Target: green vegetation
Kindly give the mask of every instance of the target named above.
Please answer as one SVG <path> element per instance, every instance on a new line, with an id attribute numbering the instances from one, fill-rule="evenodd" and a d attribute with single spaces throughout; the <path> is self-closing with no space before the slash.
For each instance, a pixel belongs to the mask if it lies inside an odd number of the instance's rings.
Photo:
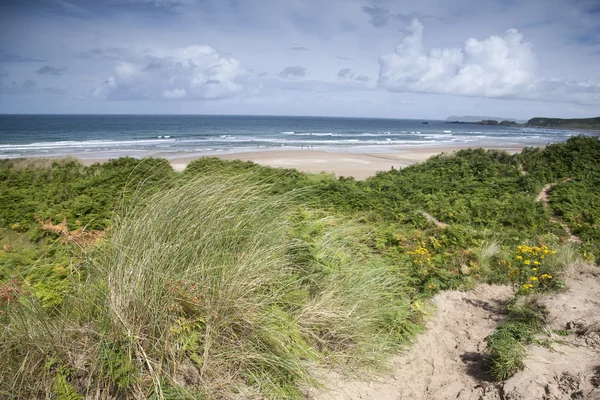
<path id="1" fill-rule="evenodd" d="M 565 143 L 548 145 L 545 149 L 534 148 L 524 149 L 520 156 L 524 169 L 529 172 L 528 176 L 534 181 L 537 188 L 545 184 L 554 184 L 549 193 L 549 207 L 553 215 L 568 226 L 572 233 L 581 238 L 586 258 L 590 260 L 600 262 L 600 164 L 598 156 L 600 152 L 600 139 L 578 136 L 570 139 Z"/>
<path id="2" fill-rule="evenodd" d="M 551 118 L 547 118 L 537 117 L 531 119 L 527 122 L 526 126 L 537 127 L 560 128 L 569 129 L 581 129 L 600 130 L 600 117 L 592 118 L 577 118 L 571 119 Z"/>
<path id="3" fill-rule="evenodd" d="M 512 259 L 500 262 L 506 267 L 507 275 L 514 289 L 515 295 L 507 306 L 507 317 L 486 340 L 488 347 L 487 351 L 490 357 L 492 375 L 499 380 L 507 379 L 524 368 L 524 359 L 528 353 L 526 346 L 533 343 L 540 343 L 536 336 L 544 332 L 546 325 L 546 309 L 540 305 L 539 299 L 542 295 L 550 291 L 562 288 L 563 284 L 558 278 L 562 272 L 563 268 L 578 261 L 572 244 L 562 244 L 557 250 L 550 249 L 545 245 L 520 245 L 515 248 Z"/>
<path id="4" fill-rule="evenodd" d="M 560 270 L 580 252 L 589 259 L 599 260 L 599 230 L 600 140 L 588 137 L 579 137 L 541 149 L 527 149 L 514 157 L 500 151 L 465 150 L 452 155 L 438 155 L 421 164 L 381 173 L 364 181 L 264 167 L 252 163 L 205 158 L 192 162 L 182 174 L 175 173 L 166 160 L 125 158 L 84 168 L 77 160 L 0 160 L 0 397 L 12 398 L 50 397 L 64 399 L 91 397 L 139 398 L 217 398 L 231 392 L 263 395 L 269 398 L 301 398 L 300 387 L 319 384 L 314 367 L 325 364 L 349 375 L 386 367 L 386 356 L 406 344 L 421 330 L 429 296 L 440 290 L 472 287 L 479 282 L 513 284 L 517 295 L 507 320 L 488 340 L 496 377 L 502 379 L 519 369 L 525 346 L 539 329 L 542 313 L 530 296 L 560 287 Z M 534 199 L 546 184 L 553 184 L 547 207 Z M 570 232 L 581 237 L 581 244 L 569 244 Z"/>
<path id="5" fill-rule="evenodd" d="M 536 342 L 535 335 L 540 332 L 545 325 L 546 316 L 546 312 L 544 308 L 540 306 L 535 297 L 526 297 L 524 298 L 515 298 L 512 303 L 508 306 L 508 316 L 506 320 L 500 324 L 493 334 L 487 337 L 488 352 L 491 356 L 492 366 L 491 371 L 494 377 L 499 380 L 503 380 L 508 378 L 524 368 L 523 360 L 527 354 L 527 350 L 526 345 Z"/>

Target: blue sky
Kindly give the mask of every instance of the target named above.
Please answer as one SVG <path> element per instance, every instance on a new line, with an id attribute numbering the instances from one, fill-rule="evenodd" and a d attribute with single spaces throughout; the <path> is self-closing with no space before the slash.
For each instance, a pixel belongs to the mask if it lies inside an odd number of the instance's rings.
<path id="1" fill-rule="evenodd" d="M 0 113 L 118 113 L 316 115 L 412 118 L 445 118 L 450 115 L 488 115 L 526 119 L 535 116 L 580 117 L 600 115 L 600 0 L 425 0 L 421 1 L 349 0 L 3 0 L 0 4 Z"/>

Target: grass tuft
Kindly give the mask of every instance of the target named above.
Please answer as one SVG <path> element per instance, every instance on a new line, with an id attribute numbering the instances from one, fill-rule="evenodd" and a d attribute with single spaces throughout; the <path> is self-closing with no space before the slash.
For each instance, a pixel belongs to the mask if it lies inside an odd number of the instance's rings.
<path id="1" fill-rule="evenodd" d="M 493 334 L 485 338 L 492 363 L 491 368 L 492 375 L 498 380 L 505 380 L 524 368 L 524 359 L 527 354 L 527 345 L 535 341 L 535 334 L 540 332 L 546 325 L 546 319 L 547 311 L 534 296 L 515 298 L 508 307 L 508 318 L 497 327 Z"/>

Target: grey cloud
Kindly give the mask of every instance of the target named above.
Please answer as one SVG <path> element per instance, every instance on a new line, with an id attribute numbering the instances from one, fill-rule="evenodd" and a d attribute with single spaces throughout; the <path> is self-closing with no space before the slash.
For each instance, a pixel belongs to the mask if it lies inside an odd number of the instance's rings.
<path id="1" fill-rule="evenodd" d="M 160 61 L 154 60 L 147 64 L 143 71 L 153 71 L 161 69 L 163 66 Z"/>
<path id="2" fill-rule="evenodd" d="M 306 75 L 306 68 L 305 68 L 301 66 L 289 66 L 285 68 L 279 73 L 280 77 L 285 79 L 291 77 L 302 77 Z"/>
<path id="3" fill-rule="evenodd" d="M 337 76 L 338 78 L 343 80 L 350 81 L 366 82 L 370 81 L 370 77 L 361 74 L 357 74 L 350 68 L 343 68 L 338 71 Z"/>
<path id="4" fill-rule="evenodd" d="M 384 27 L 393 16 L 389 9 L 382 8 L 377 6 L 363 6 L 362 11 L 370 17 L 370 22 L 372 26 L 377 27 Z"/>
<path id="5" fill-rule="evenodd" d="M 43 62 L 46 60 L 33 58 L 5 52 L 1 50 L 0 51 L 0 62 L 15 62 L 19 63 L 30 62 Z"/>
<path id="6" fill-rule="evenodd" d="M 141 12 L 154 12 L 172 14 L 177 14 L 181 12 L 186 3 L 181 1 L 163 0 L 130 0 L 125 2 L 119 1 L 112 1 L 110 5 L 115 11 L 122 12 L 132 12 L 136 13 Z"/>
<path id="7" fill-rule="evenodd" d="M 106 52 L 102 49 L 96 48 L 84 52 L 80 52 L 75 54 L 77 57 L 82 58 L 93 58 L 99 56 L 103 56 Z"/>
<path id="8" fill-rule="evenodd" d="M 295 45 L 287 49 L 290 49 L 288 50 L 303 51 L 308 51 L 310 50 L 306 47 L 302 45 Z"/>
<path id="9" fill-rule="evenodd" d="M 338 77 L 343 79 L 347 79 L 352 73 L 350 68 L 342 68 L 337 74 Z"/>
<path id="10" fill-rule="evenodd" d="M 25 80 L 22 85 L 22 88 L 25 89 L 34 89 L 36 86 L 36 82 L 31 80 Z"/>
<path id="11" fill-rule="evenodd" d="M 12 81 L 11 85 L 7 86 L 0 82 L 0 94 L 10 94 L 14 95 L 34 93 L 37 85 L 35 81 L 30 80 L 26 80 L 20 83 Z"/>
<path id="12" fill-rule="evenodd" d="M 4 69 L 0 67 L 0 79 L 6 77 L 8 77 L 8 72 L 4 70 Z"/>
<path id="13" fill-rule="evenodd" d="M 49 75 L 58 76 L 63 74 L 67 72 L 68 71 L 68 67 L 60 67 L 62 68 L 53 67 L 49 65 L 46 65 L 42 67 L 35 71 L 37 75 Z"/>
<path id="14" fill-rule="evenodd" d="M 406 24 L 413 19 L 417 18 L 421 20 L 427 20 L 433 18 L 430 16 L 425 14 L 419 13 L 401 14 L 403 13 L 394 13 L 389 9 L 380 7 L 376 5 L 371 6 L 363 6 L 362 11 L 370 17 L 369 23 L 374 27 L 379 28 L 386 26 L 391 20 L 395 20 L 400 21 Z"/>
<path id="15" fill-rule="evenodd" d="M 99 7 L 99 3 L 95 0 L 28 0 L 28 7 L 40 10 L 57 15 L 75 18 L 91 20 L 100 18 L 104 18 L 125 13 L 138 13 L 171 14 L 177 14 L 181 12 L 186 3 L 185 1 L 162 0 L 104 0 L 102 3 L 101 13 Z M 19 7 L 19 2 L 13 1 L 12 7 Z"/>
<path id="16" fill-rule="evenodd" d="M 136 51 L 136 49 L 131 49 L 119 47 L 111 47 L 107 48 L 96 48 L 86 51 L 75 54 L 78 58 L 104 58 L 112 60 L 122 60 L 127 59 L 132 57 Z"/>
<path id="17" fill-rule="evenodd" d="M 354 59 L 342 56 L 338 56 L 335 58 L 342 60 L 350 61 Z"/>

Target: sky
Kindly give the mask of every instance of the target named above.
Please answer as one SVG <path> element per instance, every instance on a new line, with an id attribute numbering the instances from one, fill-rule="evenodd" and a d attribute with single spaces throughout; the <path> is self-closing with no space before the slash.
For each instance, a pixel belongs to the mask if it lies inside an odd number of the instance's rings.
<path id="1" fill-rule="evenodd" d="M 476 115 L 526 119 L 536 116 L 573 118 L 600 116 L 600 0 L 162 0 L 1 0 L 0 5 L 0 113 L 119 114 L 195 114 L 294 115 L 444 119 L 451 115 Z"/>

